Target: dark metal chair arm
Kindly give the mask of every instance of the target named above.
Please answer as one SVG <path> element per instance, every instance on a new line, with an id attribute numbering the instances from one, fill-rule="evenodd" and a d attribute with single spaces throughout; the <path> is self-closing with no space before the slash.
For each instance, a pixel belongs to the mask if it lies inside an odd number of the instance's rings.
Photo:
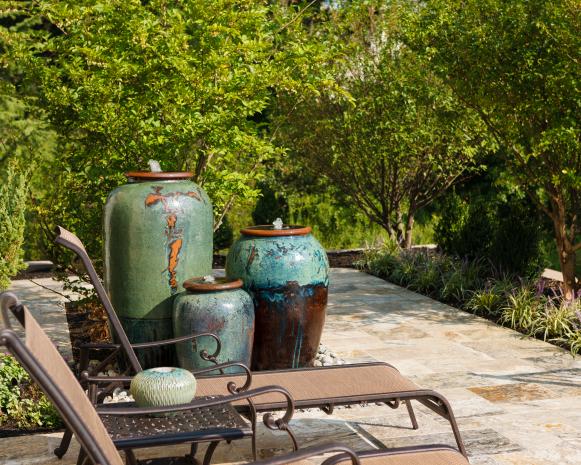
<path id="1" fill-rule="evenodd" d="M 88 343 L 83 343 L 79 344 L 79 349 L 93 349 L 97 350 L 104 349 L 108 349 L 112 350 L 114 349 L 118 349 L 122 346 L 120 344 L 116 344 L 103 342 L 90 342 Z"/>
<path id="2" fill-rule="evenodd" d="M 4 292 L 0 294 L 0 305 L 2 321 L 6 329 L 12 329 L 9 316 L 9 312 L 10 310 L 19 323 L 24 326 L 24 318 L 23 307 L 16 295 L 10 292 Z"/>
<path id="3" fill-rule="evenodd" d="M 216 351 L 210 355 L 206 349 L 200 350 L 200 357 L 204 360 L 217 364 L 217 357 L 219 356 L 221 349 L 221 341 L 216 334 L 207 332 L 208 333 L 200 333 L 164 340 L 141 343 L 131 343 L 131 347 L 134 349 L 142 349 L 155 348 L 166 345 L 171 345 L 194 340 L 195 339 L 201 337 L 212 337 L 216 342 Z M 87 350 L 112 350 L 121 348 L 121 344 L 99 342 L 97 343 L 84 343 L 79 345 L 79 348 Z"/>
<path id="4" fill-rule="evenodd" d="M 207 332 L 205 333 L 199 333 L 190 335 L 182 336 L 170 339 L 149 342 L 139 343 L 131 343 L 132 347 L 142 349 L 142 348 L 157 347 L 163 345 L 169 345 L 187 341 L 192 340 L 199 337 L 207 336 L 211 337 L 215 339 L 219 348 L 221 348 L 221 342 L 218 336 L 213 333 Z"/>
<path id="5" fill-rule="evenodd" d="M 241 387 L 237 387 L 235 381 L 230 381 L 226 386 L 229 392 L 233 394 L 247 390 L 252 383 L 252 373 L 248 367 L 241 362 L 225 362 L 209 367 L 192 370 L 193 376 L 205 373 L 209 373 L 217 370 L 221 372 L 226 368 L 236 367 L 241 368 L 246 376 L 246 380 Z M 93 375 L 86 370 L 81 372 L 80 381 L 96 384 L 118 382 L 130 382 L 133 376 L 127 376 L 123 375 L 115 376 L 97 376 Z M 231 376 L 241 376 L 243 373 L 236 373 Z"/>
<path id="6" fill-rule="evenodd" d="M 206 333 L 201 333 L 178 337 L 164 340 L 141 343 L 132 343 L 131 346 L 135 349 L 142 349 L 155 348 L 166 345 L 172 345 L 193 340 L 200 337 L 212 337 L 216 342 L 216 351 L 210 355 L 206 349 L 200 350 L 200 357 L 205 360 L 217 363 L 216 360 L 220 353 L 222 345 L 219 337 L 213 333 L 208 332 Z"/>
<path id="7" fill-rule="evenodd" d="M 227 383 L 227 388 L 230 393 L 235 393 L 245 391 L 249 388 L 252 382 L 252 373 L 248 367 L 241 362 L 234 361 L 236 362 L 227 362 L 215 365 L 215 366 L 200 369 L 192 370 L 193 375 L 198 375 L 218 370 L 222 373 L 225 368 L 234 367 L 238 367 L 242 368 L 246 377 L 246 381 L 241 387 L 237 387 L 235 382 L 231 381 Z M 239 376 L 243 373 L 238 373 L 236 374 L 232 374 L 232 376 Z"/>
<path id="8" fill-rule="evenodd" d="M 218 370 L 218 371 L 222 372 L 225 368 L 236 367 L 242 368 L 246 377 L 246 381 L 241 387 L 237 387 L 235 382 L 231 381 L 226 386 L 229 392 L 233 394 L 248 390 L 252 381 L 252 374 L 249 368 L 241 362 L 227 362 L 210 367 L 192 370 L 192 374 L 197 375 Z M 129 383 L 133 377 L 124 375 L 114 376 L 96 376 L 91 374 L 85 369 L 80 376 L 80 381 L 92 384 L 102 384 L 114 382 L 120 382 Z M 234 374 L 231 376 L 239 376 L 243 374 Z"/>
<path id="9" fill-rule="evenodd" d="M 360 465 L 360 461 L 355 451 L 348 447 L 339 443 L 331 443 L 322 445 L 304 448 L 294 452 L 285 454 L 270 458 L 253 462 L 252 465 L 285 465 L 290 464 L 316 456 L 322 455 L 333 452 L 340 452 L 342 456 L 345 454 L 350 458 L 353 465 Z"/>

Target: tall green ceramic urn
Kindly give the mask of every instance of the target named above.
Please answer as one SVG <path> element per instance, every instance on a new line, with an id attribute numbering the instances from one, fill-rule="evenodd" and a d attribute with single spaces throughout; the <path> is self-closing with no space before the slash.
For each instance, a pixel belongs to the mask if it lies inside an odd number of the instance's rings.
<path id="1" fill-rule="evenodd" d="M 203 276 L 211 273 L 212 263 L 213 219 L 211 202 L 205 192 L 191 180 L 192 172 L 131 172 L 127 174 L 128 182 L 111 192 L 106 202 L 104 214 L 104 230 L 105 284 L 115 309 L 131 342 L 149 342 L 173 337 L 172 312 L 173 296 L 184 289 L 180 283 L 192 276 Z M 139 355 L 144 368 L 174 364 L 175 356 L 172 347 L 161 350 L 143 350 Z"/>
<path id="2" fill-rule="evenodd" d="M 253 297 L 255 309 L 255 331 L 252 366 L 256 370 L 295 368 L 312 366 L 318 349 L 325 319 L 329 277 L 329 265 L 325 250 L 313 236 L 310 227 L 282 225 L 278 226 L 256 226 L 241 230 L 242 235 L 230 249 L 226 263 L 226 274 L 230 279 L 240 278 L 244 283 L 244 287 Z"/>

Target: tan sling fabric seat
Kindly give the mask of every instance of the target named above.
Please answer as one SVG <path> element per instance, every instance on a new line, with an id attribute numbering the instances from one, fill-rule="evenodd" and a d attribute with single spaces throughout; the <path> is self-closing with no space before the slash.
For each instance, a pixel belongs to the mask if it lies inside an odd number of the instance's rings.
<path id="1" fill-rule="evenodd" d="M 467 459 L 459 453 L 451 450 L 435 450 L 433 451 L 426 451 L 398 454 L 385 456 L 365 457 L 360 458 L 362 465 L 469 465 Z M 344 460 L 337 463 L 337 465 L 351 465 L 351 460 Z"/>
<path id="2" fill-rule="evenodd" d="M 295 370 L 283 370 L 259 372 L 252 372 L 252 384 L 253 388 L 270 385 L 283 385 L 291 394 L 295 402 L 296 407 L 315 407 L 322 405 L 322 400 L 331 404 L 340 404 L 379 400 L 392 393 L 416 391 L 421 390 L 417 385 L 401 375 L 398 370 L 388 364 L 380 363 L 368 363 L 366 364 Z M 224 375 L 202 378 L 198 379 L 197 395 L 206 396 L 206 395 L 227 394 L 226 384 L 229 380 L 234 381 L 240 387 L 245 381 L 245 376 Z M 255 399 L 255 405 L 258 410 L 264 410 L 282 403 L 284 400 L 274 394 Z"/>
<path id="3" fill-rule="evenodd" d="M 21 345 L 19 340 L 12 332 L 7 330 L 3 331 L 3 337 L 9 345 L 13 353 L 28 370 L 35 381 L 41 385 L 50 399 L 55 403 L 65 421 L 71 429 L 75 430 L 75 422 L 80 423 L 91 432 L 93 439 L 99 443 L 98 460 L 102 463 L 110 465 L 123 465 L 123 461 L 95 409 L 76 378 L 58 351 L 26 307 L 22 306 L 21 310 L 24 322 L 26 351 L 13 350 Z M 82 445 L 86 447 L 88 439 L 85 434 L 79 434 L 77 438 Z M 3 306 L 9 307 L 10 294 L 2 294 Z M 75 411 L 75 415 L 70 419 L 66 413 Z M 34 364 L 34 370 L 30 370 L 30 364 Z M 47 385 L 51 388 L 51 392 L 47 392 Z M 29 356 L 33 360 L 26 360 Z"/>
<path id="4" fill-rule="evenodd" d="M 361 465 L 469 465 L 467 459 L 459 453 L 451 450 L 437 450 L 433 451 L 411 452 L 387 456 L 383 455 L 372 457 L 360 457 Z M 315 462 L 307 460 L 301 460 L 287 465 L 315 465 Z M 351 459 L 346 459 L 335 463 L 334 465 L 352 465 Z"/>
<path id="5" fill-rule="evenodd" d="M 361 465 L 470 465 L 469 462 L 463 455 L 447 446 L 424 446 L 420 448 L 411 449 L 407 448 L 379 451 L 381 450 L 358 453 Z M 340 454 L 331 457 L 323 461 L 321 465 L 352 465 L 352 459 L 346 454 Z M 300 460 L 290 460 L 284 461 L 279 459 L 277 465 L 283 463 L 286 465 L 314 465 L 319 462 L 312 461 L 312 459 L 308 458 Z M 261 465 L 269 460 L 259 462 Z M 292 458 L 292 453 L 286 456 Z"/>

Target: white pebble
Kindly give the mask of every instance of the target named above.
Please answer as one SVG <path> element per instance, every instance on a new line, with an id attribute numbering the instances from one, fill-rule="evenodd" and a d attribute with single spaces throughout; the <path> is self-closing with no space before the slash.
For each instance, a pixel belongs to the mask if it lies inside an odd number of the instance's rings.
<path id="1" fill-rule="evenodd" d="M 121 391 L 122 393 L 123 389 L 120 387 L 118 387 L 114 389 L 113 394 L 114 397 L 118 397 Z"/>

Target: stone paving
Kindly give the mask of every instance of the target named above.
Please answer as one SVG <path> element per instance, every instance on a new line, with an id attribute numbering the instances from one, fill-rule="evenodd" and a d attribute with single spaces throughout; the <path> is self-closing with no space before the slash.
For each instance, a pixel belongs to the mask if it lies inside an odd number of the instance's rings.
<path id="1" fill-rule="evenodd" d="M 447 397 L 454 410 L 473 465 L 581 465 L 581 360 L 547 343 L 523 337 L 517 333 L 366 274 L 351 269 L 333 269 L 329 309 L 322 343 L 347 362 L 388 361 L 421 386 L 437 390 Z M 359 450 L 430 443 L 454 444 L 448 423 L 420 405 L 415 407 L 421 429 L 412 431 L 405 409 L 393 410 L 386 406 L 371 405 L 336 409 L 332 416 L 313 410 L 296 413 L 292 424 L 302 446 L 334 441 L 343 442 Z M 27 281 L 15 281 L 13 288 L 30 306 L 54 339 L 67 347 L 68 337 L 61 297 L 49 289 L 60 291 L 60 286 L 52 280 L 35 280 L 40 286 Z M 13 438 L 0 439 L 0 464 L 75 464 L 76 445 L 61 462 L 50 453 L 60 439 L 60 432 Z M 216 450 L 214 464 L 250 461 L 250 444 L 246 441 L 237 441 L 230 445 L 222 445 Z M 289 449 L 287 438 L 262 428 L 259 432 L 259 455 L 265 457 Z M 139 456 L 168 455 L 168 449 L 161 448 Z M 186 447 L 172 447 L 171 454 L 178 455 L 185 453 Z"/>

